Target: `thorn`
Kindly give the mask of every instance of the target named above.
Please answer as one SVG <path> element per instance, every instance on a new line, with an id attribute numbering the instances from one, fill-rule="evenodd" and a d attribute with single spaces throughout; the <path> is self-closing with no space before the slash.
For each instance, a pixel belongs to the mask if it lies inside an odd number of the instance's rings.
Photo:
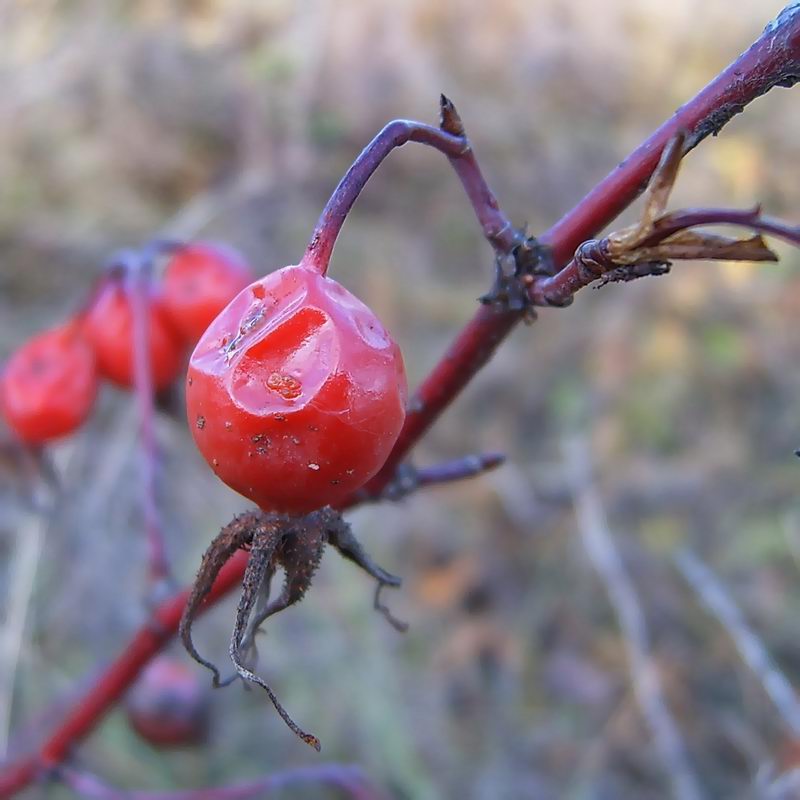
<path id="1" fill-rule="evenodd" d="M 465 137 L 465 130 L 461 119 L 453 103 L 444 94 L 440 94 L 440 128 L 447 133 L 460 137 Z"/>

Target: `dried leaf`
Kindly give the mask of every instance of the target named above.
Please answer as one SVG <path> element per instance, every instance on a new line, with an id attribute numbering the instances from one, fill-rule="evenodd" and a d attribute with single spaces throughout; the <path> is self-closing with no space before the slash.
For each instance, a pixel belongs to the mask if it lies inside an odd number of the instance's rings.
<path id="1" fill-rule="evenodd" d="M 653 174 L 644 196 L 644 209 L 640 225 L 642 231 L 650 231 L 658 218 L 663 215 L 670 195 L 675 183 L 684 152 L 685 132 L 679 131 L 664 147 L 659 163 Z"/>
<path id="2" fill-rule="evenodd" d="M 683 231 L 655 246 L 636 249 L 615 258 L 621 264 L 627 265 L 651 261 L 696 260 L 722 260 L 764 262 L 777 262 L 778 256 L 768 248 L 762 236 L 757 235 L 744 239 L 740 239 L 714 234 L 695 231 Z"/>

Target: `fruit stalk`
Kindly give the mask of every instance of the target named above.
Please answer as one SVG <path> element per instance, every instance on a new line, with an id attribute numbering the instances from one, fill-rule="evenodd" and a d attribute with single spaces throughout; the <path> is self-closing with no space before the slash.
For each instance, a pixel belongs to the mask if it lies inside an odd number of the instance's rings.
<path id="1" fill-rule="evenodd" d="M 495 197 L 485 181 L 468 139 L 449 100 L 442 95 L 442 129 L 411 120 L 395 120 L 387 124 L 364 149 L 340 181 L 322 212 L 301 263 L 325 276 L 335 243 L 346 217 L 368 180 L 392 150 L 410 142 L 416 142 L 432 147 L 446 155 L 461 181 L 485 235 L 496 249 L 508 250 L 517 242 L 517 234 L 510 222 L 500 209 Z"/>

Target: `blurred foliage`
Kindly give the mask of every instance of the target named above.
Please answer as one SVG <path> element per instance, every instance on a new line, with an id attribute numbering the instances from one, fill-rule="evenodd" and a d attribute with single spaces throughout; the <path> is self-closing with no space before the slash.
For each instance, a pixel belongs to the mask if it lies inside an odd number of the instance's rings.
<path id="1" fill-rule="evenodd" d="M 666 277 L 584 291 L 569 310 L 543 312 L 535 326 L 518 330 L 417 450 L 419 464 L 481 450 L 506 450 L 510 463 L 489 477 L 352 514 L 355 529 L 383 565 L 405 577 L 405 586 L 387 599 L 412 628 L 401 638 L 370 610 L 372 587 L 347 564 L 328 554 L 307 601 L 269 624 L 260 665 L 297 721 L 322 737 L 325 758 L 357 762 L 398 798 L 656 798 L 669 787 L 630 689 L 624 639 L 580 543 L 563 466 L 563 438 L 578 433 L 590 442 L 609 519 L 641 595 L 666 693 L 697 772 L 711 797 L 750 797 L 759 768 L 797 765 L 798 749 L 716 620 L 707 617 L 670 563 L 673 548 L 690 543 L 714 566 L 787 674 L 800 681 L 797 464 L 800 339 L 800 256 L 780 246 L 781 266 L 682 264 Z M 440 90 L 456 101 L 489 179 L 506 210 L 534 233 L 554 221 L 650 131 L 752 41 L 782 1 L 611 0 L 523 0 L 375 3 L 352 0 L 93 0 L 5 0 L 0 15 L 0 360 L 29 334 L 78 306 L 109 252 L 160 233 L 225 238 L 265 271 L 296 261 L 328 193 L 359 150 L 388 119 L 400 116 L 434 120 Z M 136 477 L 135 418 L 129 397 L 107 389 L 92 425 L 51 453 L 62 483 L 56 512 L 48 519 L 15 694 L 14 745 L 24 750 L 86 674 L 111 658 L 142 618 L 143 544 Z M 382 166 L 348 220 L 332 272 L 376 310 L 404 346 L 412 384 L 430 369 L 491 279 L 491 256 L 444 158 L 409 145 Z M 116 711 L 79 751 L 80 761 L 121 786 L 162 788 L 224 783 L 317 758 L 290 735 L 264 699 L 235 687 L 215 694 L 215 723 L 207 751 L 161 754 L 139 741 Z M 769 214 L 800 220 L 797 137 L 800 115 L 797 93 L 777 89 L 686 158 L 673 205 L 763 204 Z M 189 581 L 207 542 L 244 502 L 216 482 L 189 442 L 179 411 L 157 421 L 165 457 L 160 486 L 177 572 Z M 0 598 L 12 584 L 17 542 L 31 524 L 19 477 L 0 463 Z M 201 649 L 225 664 L 233 598 L 199 624 Z M 285 796 L 321 797 L 319 788 Z"/>

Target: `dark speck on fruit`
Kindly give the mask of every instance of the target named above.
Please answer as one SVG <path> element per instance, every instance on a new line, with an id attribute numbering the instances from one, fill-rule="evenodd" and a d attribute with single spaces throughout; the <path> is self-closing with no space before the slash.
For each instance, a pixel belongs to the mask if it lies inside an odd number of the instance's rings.
<path id="1" fill-rule="evenodd" d="M 196 421 L 196 425 L 199 430 L 200 430 L 204 429 L 206 421 L 204 416 L 200 415 L 199 414 Z"/>

